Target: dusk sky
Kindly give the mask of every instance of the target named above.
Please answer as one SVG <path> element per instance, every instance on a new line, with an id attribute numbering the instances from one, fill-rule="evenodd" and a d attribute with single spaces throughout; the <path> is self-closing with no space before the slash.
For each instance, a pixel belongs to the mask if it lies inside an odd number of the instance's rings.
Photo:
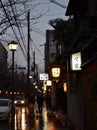
<path id="1" fill-rule="evenodd" d="M 30 58 L 31 56 L 30 64 L 32 64 L 33 60 L 33 51 L 35 51 L 35 61 L 38 66 L 39 72 L 44 72 L 44 46 L 39 46 L 45 44 L 46 40 L 45 33 L 46 35 L 46 30 L 54 29 L 49 25 L 49 21 L 57 18 L 61 18 L 65 20 L 69 19 L 65 15 L 66 8 L 60 7 L 60 5 L 55 4 L 52 2 L 50 2 L 51 0 L 32 0 L 32 3 L 29 3 L 28 6 L 30 13 L 30 19 L 31 17 L 30 24 L 30 34 L 31 38 L 30 42 L 31 54 Z M 26 67 L 27 65 L 27 59 L 24 58 L 23 54 L 19 48 L 15 53 L 15 60 L 18 66 Z M 4 34 L 1 38 L 2 39 L 8 41 L 16 40 L 15 39 L 15 35 L 14 37 L 13 33 L 11 29 L 8 29 L 5 36 Z M 23 27 L 23 31 L 26 44 L 25 45 L 27 48 L 27 19 L 24 19 L 25 27 Z M 53 0 L 61 4 L 62 5 L 67 6 L 69 0 Z M 11 52 L 8 51 L 9 57 L 9 63 L 11 60 Z M 8 42 L 4 43 L 4 45 L 7 49 L 7 43 Z M 36 4 L 37 6 L 34 8 L 33 8 Z M 15 32 L 18 34 L 18 31 Z M 21 41 L 20 39 L 20 42 L 22 45 Z M 27 6 L 26 9 L 27 11 Z M 41 13 L 41 18 L 40 16 Z M 23 15 L 22 17 L 24 17 Z M 40 18 L 37 18 L 38 17 Z M 19 38 L 19 35 L 18 36 Z"/>

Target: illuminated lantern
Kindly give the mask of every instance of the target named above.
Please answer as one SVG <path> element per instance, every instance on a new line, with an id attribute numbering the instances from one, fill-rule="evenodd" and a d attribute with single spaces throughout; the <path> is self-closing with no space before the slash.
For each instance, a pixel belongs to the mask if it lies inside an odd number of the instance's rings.
<path id="1" fill-rule="evenodd" d="M 54 69 L 53 67 L 51 71 L 52 73 L 52 77 L 56 77 L 54 78 L 60 77 L 60 73 L 61 71 L 59 67 L 54 67 Z"/>

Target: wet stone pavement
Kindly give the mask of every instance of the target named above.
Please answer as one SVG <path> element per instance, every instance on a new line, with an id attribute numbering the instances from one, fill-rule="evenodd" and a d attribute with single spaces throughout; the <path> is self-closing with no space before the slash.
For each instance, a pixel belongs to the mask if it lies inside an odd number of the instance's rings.
<path id="1" fill-rule="evenodd" d="M 35 115 L 34 119 L 28 116 L 27 119 L 27 130 L 64 130 L 64 129 L 61 124 L 55 117 L 52 113 L 52 112 L 46 110 L 46 109 L 45 105 L 44 105 L 42 114 L 40 114 L 36 113 L 37 109 L 37 105 L 36 103 Z"/>
<path id="2" fill-rule="evenodd" d="M 60 122 L 56 119 L 52 112 L 46 110 L 46 109 L 45 105 L 44 105 L 42 114 L 38 114 L 37 111 L 37 102 L 35 105 L 35 116 L 34 118 L 30 116 L 29 115 L 28 110 L 24 108 L 17 107 L 16 109 L 15 120 L 15 130 L 70 130 L 66 128 L 66 129 L 62 126 Z"/>

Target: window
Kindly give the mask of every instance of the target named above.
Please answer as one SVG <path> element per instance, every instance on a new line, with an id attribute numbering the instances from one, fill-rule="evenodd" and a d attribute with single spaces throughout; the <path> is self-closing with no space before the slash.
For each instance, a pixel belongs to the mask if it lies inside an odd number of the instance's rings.
<path id="1" fill-rule="evenodd" d="M 0 106 L 8 106 L 8 101 L 6 101 L 0 100 Z"/>

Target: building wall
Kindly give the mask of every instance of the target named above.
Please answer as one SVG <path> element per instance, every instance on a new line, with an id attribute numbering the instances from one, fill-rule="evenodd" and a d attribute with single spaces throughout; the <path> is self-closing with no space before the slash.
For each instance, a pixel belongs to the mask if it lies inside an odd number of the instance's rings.
<path id="1" fill-rule="evenodd" d="M 0 45 L 0 88 L 3 88 L 3 90 L 5 86 L 6 88 L 6 82 L 4 81 L 6 81 L 7 67 L 7 58 L 8 52 L 7 51 L 2 44 L 1 42 Z"/>
<path id="2" fill-rule="evenodd" d="M 84 114 L 83 116 L 84 110 L 83 98 L 82 81 L 81 72 L 74 72 L 70 75 L 69 76 L 69 83 L 68 87 L 67 100 L 67 115 L 69 120 L 73 123 L 74 123 L 75 127 L 76 127 L 80 130 L 84 130 Z M 73 73 L 75 73 L 76 73 L 76 77 L 75 75 L 73 79 L 70 78 L 75 74 Z M 74 81 L 75 79 L 75 82 L 72 82 Z M 71 81 L 72 79 L 73 81 Z"/>
<path id="3" fill-rule="evenodd" d="M 96 90 L 97 84 L 95 85 L 96 81 L 97 82 L 97 77 L 95 80 L 95 76 L 93 77 L 94 73 L 96 73 L 97 71 L 97 63 L 92 62 L 92 64 L 82 68 L 82 77 L 78 76 L 79 80 L 82 80 L 82 83 L 79 81 L 78 88 L 79 89 L 75 89 L 75 87 L 72 88 L 74 88 L 74 92 L 69 91 L 68 94 L 68 117 L 78 126 L 80 130 L 96 130 L 97 128 L 97 118 L 96 114 L 97 110 L 97 94 L 91 93 L 92 90 L 96 91 Z M 78 0 L 80 1 L 74 0 L 69 0 L 69 4 L 67 10 L 66 15 L 72 15 L 74 16 L 75 24 L 75 30 L 76 34 L 74 34 L 74 38 L 71 40 L 74 45 L 73 48 L 76 51 L 80 51 L 88 47 L 88 44 L 92 42 L 92 40 L 95 36 L 94 33 L 97 34 L 97 1 L 95 0 Z M 96 46 L 92 44 L 90 50 L 88 48 L 87 50 L 88 56 L 90 56 L 91 57 L 87 57 L 87 55 L 84 55 L 83 59 L 87 58 L 87 62 L 89 59 L 90 61 L 92 56 L 94 55 L 90 55 L 92 49 L 92 53 L 94 50 L 94 47 L 97 51 L 97 49 L 94 46 Z M 82 41 L 82 43 L 79 43 L 79 39 L 83 40 Z M 89 77 L 89 80 L 88 79 L 87 77 Z M 90 87 L 91 89 L 91 91 L 90 92 Z M 86 41 L 84 40 L 85 38 L 86 40 Z M 91 77 L 92 77 L 91 80 L 90 77 Z M 86 34 L 86 38 L 85 36 Z M 91 87 L 90 86 L 91 83 Z M 78 46 L 79 45 L 81 46 Z"/>
<path id="4" fill-rule="evenodd" d="M 97 16 L 97 1 L 95 0 L 88 0 L 88 14 L 91 16 Z"/>
<path id="5" fill-rule="evenodd" d="M 93 63 L 93 64 L 88 65 L 84 67 L 83 66 L 83 71 L 82 73 L 83 77 L 83 81 L 84 95 L 84 99 L 85 111 L 84 115 L 85 113 L 85 124 L 86 130 L 96 130 L 97 128 L 97 63 Z"/>
<path id="6" fill-rule="evenodd" d="M 7 58 L 8 52 L 7 51 L 2 44 L 1 42 L 0 44 L 0 62 L 7 67 Z"/>
<path id="7" fill-rule="evenodd" d="M 46 30 L 46 37 L 45 52 L 45 72 L 49 74 L 49 79 L 50 77 L 50 71 L 48 69 L 50 65 L 51 64 L 55 62 L 56 50 L 56 45 L 53 41 L 53 36 L 54 38 L 53 34 L 54 36 L 53 30 Z M 51 94 L 51 101 L 52 109 L 55 109 L 56 105 L 56 89 L 53 83 L 51 87 L 52 88 L 51 91 L 52 89 Z"/>
<path id="8" fill-rule="evenodd" d="M 49 74 L 49 78 L 50 78 L 50 80 L 52 80 L 52 87 L 51 88 L 52 88 L 51 100 L 52 99 L 52 108 L 53 110 L 61 109 L 66 112 L 66 106 L 64 104 L 66 104 L 66 98 L 65 97 L 66 97 L 66 95 L 64 96 L 64 93 L 58 93 L 58 98 L 59 98 L 59 100 L 62 100 L 62 96 L 63 96 L 63 98 L 65 98 L 65 99 L 63 99 L 63 101 L 61 103 L 63 103 L 64 106 L 62 106 L 62 104 L 60 104 L 60 107 L 58 101 L 57 101 L 57 88 L 58 87 L 56 82 L 57 82 L 57 80 L 64 79 L 66 78 L 66 74 L 64 74 L 66 70 L 61 70 L 61 73 L 63 73 L 62 76 L 60 76 L 60 78 L 57 78 L 56 79 L 51 76 L 51 72 L 49 68 L 51 68 L 54 65 L 56 66 L 57 65 L 57 66 L 61 64 L 60 62 L 61 60 L 64 61 L 64 60 L 62 60 L 62 57 L 57 57 L 61 55 L 61 53 L 63 52 L 64 48 L 62 47 L 62 41 L 56 41 L 54 40 L 54 30 L 48 30 L 46 31 L 46 44 L 45 44 L 45 72 Z M 61 92 L 61 91 L 64 92 L 62 91 L 63 90 L 63 86 L 60 89 L 58 89 Z M 63 108 L 65 106 L 65 108 Z M 60 86 L 59 86 L 60 87 Z M 59 97 L 60 97 L 60 98 Z M 65 102 L 65 103 L 64 103 Z M 63 109 L 64 109 L 64 110 Z"/>
<path id="9" fill-rule="evenodd" d="M 45 61 L 46 69 L 49 64 L 54 62 L 55 61 L 56 53 L 56 44 L 53 40 L 54 35 L 54 31 L 52 30 L 46 30 L 46 38 L 45 51 Z"/>

